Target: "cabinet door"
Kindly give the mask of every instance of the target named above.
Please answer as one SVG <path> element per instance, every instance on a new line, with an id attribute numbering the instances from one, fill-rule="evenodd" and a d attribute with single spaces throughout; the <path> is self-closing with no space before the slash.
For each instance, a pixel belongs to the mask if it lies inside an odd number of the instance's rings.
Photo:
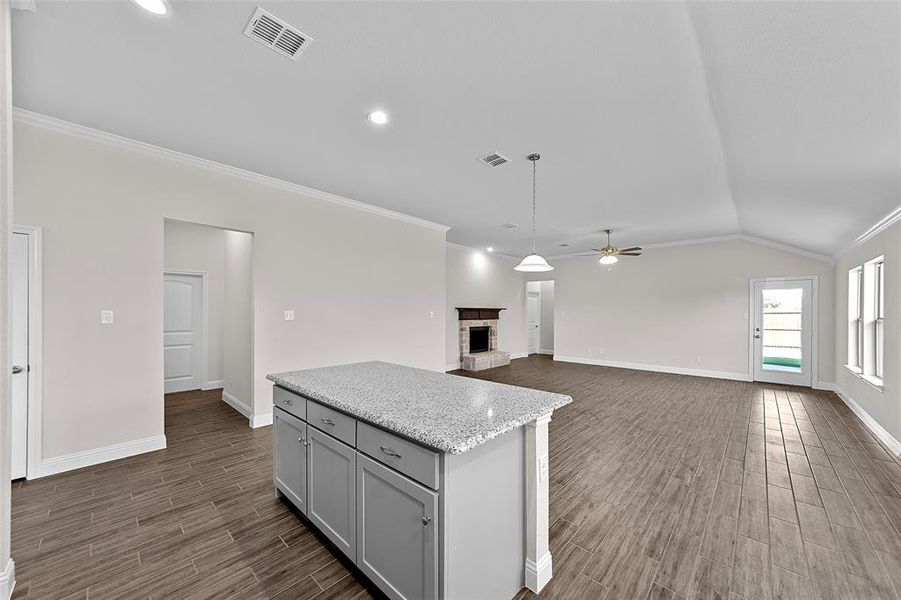
<path id="1" fill-rule="evenodd" d="M 274 423 L 273 436 L 273 459 L 274 481 L 277 489 L 283 493 L 303 514 L 307 514 L 307 424 L 295 417 L 277 408 L 273 412 Z"/>
<path id="2" fill-rule="evenodd" d="M 436 521 L 437 494 L 359 453 L 357 457 L 357 531 L 358 549 L 357 566 L 379 586 L 393 600 L 434 600 L 437 596 L 437 525 Z"/>
<path id="3" fill-rule="evenodd" d="M 309 426 L 308 430 L 309 442 L 309 509 L 307 516 L 328 538 L 352 560 L 356 559 L 356 516 L 355 450 L 334 438 Z"/>

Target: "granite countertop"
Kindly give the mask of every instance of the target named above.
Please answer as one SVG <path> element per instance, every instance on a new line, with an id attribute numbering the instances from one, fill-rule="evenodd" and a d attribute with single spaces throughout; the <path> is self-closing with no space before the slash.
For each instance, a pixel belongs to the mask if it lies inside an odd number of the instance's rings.
<path id="1" fill-rule="evenodd" d="M 279 386 L 435 449 L 452 454 L 460 454 L 521 426 L 573 401 L 569 396 L 380 362 L 366 362 L 337 366 L 272 374 L 266 377 Z"/>

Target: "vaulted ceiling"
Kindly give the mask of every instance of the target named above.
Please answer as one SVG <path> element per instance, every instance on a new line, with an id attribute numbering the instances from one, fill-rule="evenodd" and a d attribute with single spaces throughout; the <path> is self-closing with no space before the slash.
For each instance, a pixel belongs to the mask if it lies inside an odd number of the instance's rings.
<path id="1" fill-rule="evenodd" d="M 159 19 L 124 1 L 38 2 L 36 12 L 16 11 L 13 22 L 14 104 L 18 107 L 449 225 L 450 241 L 522 255 L 529 247 L 530 152 L 538 150 L 538 247 L 546 255 L 583 251 L 602 242 L 601 229 L 614 227 L 619 245 L 646 244 L 741 233 L 828 254 L 846 245 L 901 201 L 901 4 L 893 2 L 571 2 L 171 2 L 171 15 Z M 297 62 L 281 57 L 241 34 L 258 4 L 315 38 Z M 476 158 L 495 150 L 514 160 L 499 168 L 484 167 Z M 379 129 L 364 119 L 372 108 L 386 108 L 392 121 Z"/>

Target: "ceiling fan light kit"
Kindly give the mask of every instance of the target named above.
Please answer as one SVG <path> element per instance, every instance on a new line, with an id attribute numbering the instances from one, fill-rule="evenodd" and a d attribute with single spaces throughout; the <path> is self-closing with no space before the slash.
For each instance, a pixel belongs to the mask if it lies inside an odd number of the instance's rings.
<path id="1" fill-rule="evenodd" d="M 526 157 L 532 162 L 532 203 L 531 226 L 532 251 L 528 256 L 524 257 L 520 263 L 513 270 L 524 272 L 545 272 L 555 269 L 541 256 L 536 253 L 535 230 L 536 192 L 536 164 L 540 157 L 539 153 L 532 153 Z"/>

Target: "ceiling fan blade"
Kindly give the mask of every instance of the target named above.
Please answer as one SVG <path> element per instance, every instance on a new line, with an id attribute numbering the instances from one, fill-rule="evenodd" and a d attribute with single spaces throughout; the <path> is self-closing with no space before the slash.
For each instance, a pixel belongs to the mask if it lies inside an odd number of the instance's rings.
<path id="1" fill-rule="evenodd" d="M 641 252 L 619 252 L 618 255 L 621 256 L 641 256 Z"/>
<path id="2" fill-rule="evenodd" d="M 593 248 L 591 249 L 595 252 L 601 253 L 605 253 L 605 250 L 603 249 L 597 249 Z"/>
<path id="3" fill-rule="evenodd" d="M 626 248 L 619 250 L 622 252 L 628 252 L 639 251 L 643 249 L 640 247 L 629 247 L 631 248 Z"/>

